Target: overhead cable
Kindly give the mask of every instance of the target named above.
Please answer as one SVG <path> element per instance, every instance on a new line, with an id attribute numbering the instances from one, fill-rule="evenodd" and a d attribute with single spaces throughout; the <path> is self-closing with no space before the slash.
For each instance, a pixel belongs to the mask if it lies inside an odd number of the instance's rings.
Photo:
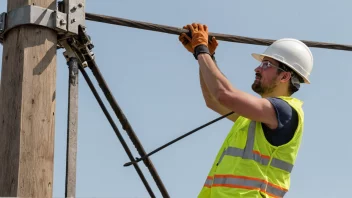
<path id="1" fill-rule="evenodd" d="M 170 26 L 162 25 L 151 23 L 132 20 L 110 16 L 103 15 L 90 13 L 86 13 L 86 20 L 111 24 L 129 27 L 166 33 L 171 34 L 179 35 L 182 33 L 186 33 L 189 31 L 184 29 Z M 240 36 L 225 34 L 215 33 L 209 32 L 209 36 L 215 36 L 217 40 L 247 44 L 261 45 L 268 46 L 276 40 L 269 39 L 265 39 L 248 37 Z M 305 40 L 300 40 L 310 47 L 319 48 L 324 48 L 328 49 L 339 50 L 352 51 L 352 45 L 347 45 L 332 43 L 311 41 Z"/>

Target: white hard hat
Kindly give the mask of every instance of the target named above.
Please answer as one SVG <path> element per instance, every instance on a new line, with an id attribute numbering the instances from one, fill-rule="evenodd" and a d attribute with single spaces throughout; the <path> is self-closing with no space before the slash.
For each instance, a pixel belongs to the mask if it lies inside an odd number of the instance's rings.
<path id="1" fill-rule="evenodd" d="M 309 76 L 313 68 L 313 56 L 310 50 L 307 45 L 300 41 L 296 39 L 288 38 L 284 38 L 278 40 L 274 42 L 267 48 L 263 54 L 259 54 L 253 53 L 252 55 L 256 60 L 261 61 L 265 57 L 269 57 L 274 59 L 285 64 L 293 70 L 300 76 L 303 78 L 305 83 L 310 84 Z"/>

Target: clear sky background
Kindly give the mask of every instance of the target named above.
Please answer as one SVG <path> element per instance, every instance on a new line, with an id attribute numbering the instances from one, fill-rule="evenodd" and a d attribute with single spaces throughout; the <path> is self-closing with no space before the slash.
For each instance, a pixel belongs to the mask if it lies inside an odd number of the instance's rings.
<path id="1" fill-rule="evenodd" d="M 197 62 L 189 52 L 184 49 L 177 36 L 168 34 L 87 21 L 87 29 L 95 45 L 96 61 L 111 90 L 139 138 L 147 152 L 151 151 L 169 141 L 219 116 L 205 106 L 200 87 Z M 264 1 L 217 1 L 201 0 L 189 1 L 183 0 L 171 1 L 153 0 L 145 1 L 87 0 L 86 11 L 92 13 L 103 14 L 135 20 L 179 27 L 194 22 L 207 24 L 210 32 L 271 39 L 290 37 L 305 40 L 352 44 L 351 12 L 352 2 L 347 0 L 325 1 L 282 1 L 278 0 Z M 292 176 L 291 185 L 287 198 L 305 198 L 316 197 L 323 198 L 348 197 L 350 193 L 351 163 L 351 129 L 349 125 L 351 118 L 351 52 L 326 49 L 311 48 L 314 58 L 314 66 L 311 78 L 311 85 L 304 85 L 294 96 L 304 101 L 305 119 L 305 127 L 303 141 Z M 80 76 L 79 86 L 79 119 L 77 173 L 77 197 L 99 197 L 134 198 L 149 197 L 133 166 L 123 167 L 124 163 L 129 161 L 128 157 L 82 76 Z M 232 124 L 230 120 L 222 120 L 174 144 L 151 157 L 154 164 L 171 197 L 196 197 L 201 189 L 212 163 Z M 53 197 L 64 197 L 67 112 L 68 68 L 62 54 L 63 50 L 58 50 L 57 73 L 55 151 Z M 236 87 L 247 92 L 254 94 L 250 87 L 254 79 L 254 68 L 259 64 L 251 56 L 251 52 L 263 52 L 267 46 L 242 44 L 219 41 L 216 57 L 221 70 Z M 157 197 L 161 196 L 147 168 L 140 162 L 141 167 Z M 136 150 L 116 118 L 115 120 L 135 157 L 139 157 Z M 0 12 L 6 11 L 6 0 L 0 0 Z M 87 70 L 95 83 L 94 76 Z"/>

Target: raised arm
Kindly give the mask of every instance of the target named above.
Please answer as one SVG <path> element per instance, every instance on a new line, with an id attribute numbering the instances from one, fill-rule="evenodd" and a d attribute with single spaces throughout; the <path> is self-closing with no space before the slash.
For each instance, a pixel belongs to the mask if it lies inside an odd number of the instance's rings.
<path id="1" fill-rule="evenodd" d="M 275 109 L 267 99 L 263 98 L 259 98 L 235 88 L 221 72 L 212 59 L 208 43 L 208 30 L 206 25 L 197 24 L 187 25 L 187 27 L 192 31 L 192 46 L 195 52 L 195 56 L 198 61 L 204 83 L 208 89 L 208 91 L 220 104 L 242 116 L 254 121 L 265 123 L 269 128 L 274 129 L 278 126 Z"/>
<path id="2" fill-rule="evenodd" d="M 203 96 L 207 107 L 220 114 L 220 115 L 224 115 L 231 112 L 231 110 L 220 104 L 212 94 L 210 94 L 209 90 L 206 85 L 204 81 L 200 69 L 199 71 L 200 83 Z M 193 54 L 194 50 L 193 50 L 191 42 L 193 40 L 186 34 L 184 33 L 179 36 L 179 40 L 188 51 Z M 209 42 L 209 45 L 208 45 L 210 53 L 213 55 L 215 54 L 215 51 L 218 45 L 218 43 L 214 36 Z M 239 116 L 235 113 L 227 117 L 230 120 L 235 121 L 238 117 Z M 187 29 L 186 25 L 182 28 Z M 215 59 L 214 61 L 214 62 L 216 66 Z"/>
<path id="3" fill-rule="evenodd" d="M 207 107 L 220 114 L 220 115 L 224 115 L 230 112 L 232 111 L 223 105 L 219 103 L 215 97 L 211 94 L 206 85 L 202 76 L 201 71 L 200 69 L 199 71 L 199 75 L 201 88 L 203 96 L 204 99 Z M 238 117 L 238 114 L 235 113 L 227 117 L 230 120 L 235 122 Z"/>

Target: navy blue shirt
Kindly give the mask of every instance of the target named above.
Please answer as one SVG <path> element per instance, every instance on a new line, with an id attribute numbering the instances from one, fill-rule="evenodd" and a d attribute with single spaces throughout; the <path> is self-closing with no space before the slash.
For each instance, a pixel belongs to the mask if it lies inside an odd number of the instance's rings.
<path id="1" fill-rule="evenodd" d="M 265 136 L 269 143 L 270 143 L 275 146 L 279 146 L 289 142 L 292 138 L 298 125 L 298 115 L 295 109 L 288 104 L 287 102 L 279 98 L 267 98 L 275 108 L 276 114 L 278 121 L 278 126 L 276 129 L 272 130 L 269 128 L 264 124 L 262 124 L 263 129 Z"/>

